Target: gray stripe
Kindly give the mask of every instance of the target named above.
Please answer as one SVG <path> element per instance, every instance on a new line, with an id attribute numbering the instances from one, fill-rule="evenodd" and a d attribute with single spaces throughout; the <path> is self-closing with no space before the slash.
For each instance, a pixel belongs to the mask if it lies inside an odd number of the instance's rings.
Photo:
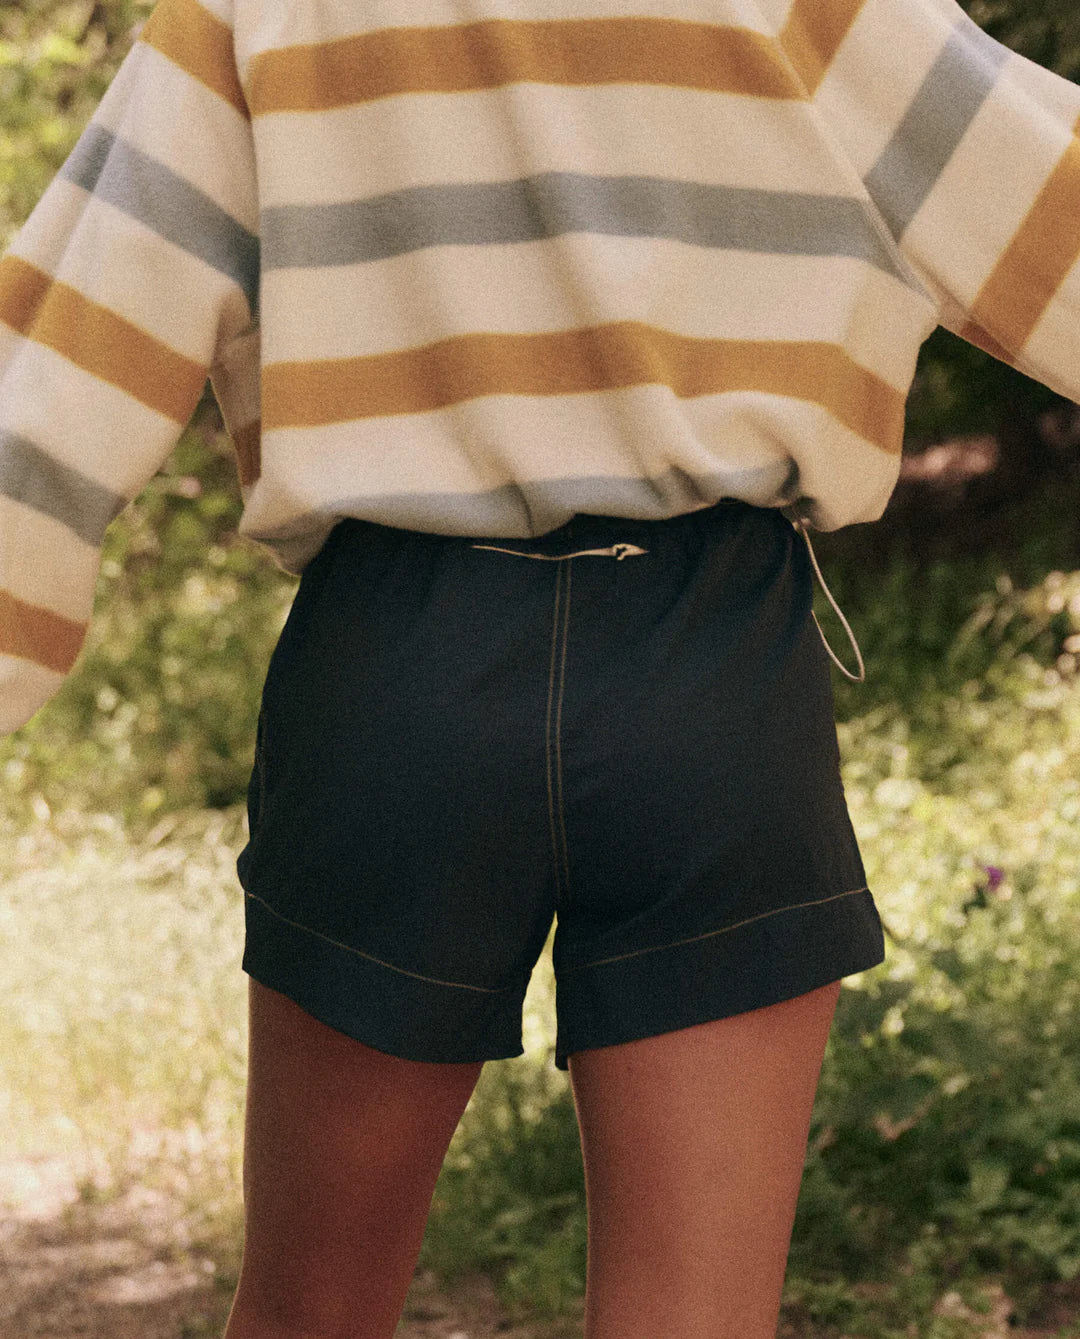
<path id="1" fill-rule="evenodd" d="M 251 311 L 257 315 L 259 284 L 259 239 L 211 199 L 168 167 L 98 125 L 89 124 L 58 173 L 139 221 L 157 234 L 231 278 L 244 292 Z"/>
<path id="2" fill-rule="evenodd" d="M 932 189 L 998 79 L 1001 68 L 1011 55 L 1010 49 L 989 36 L 962 10 L 956 27 L 923 82 L 911 105 L 864 181 L 870 194 L 878 205 L 894 238 L 898 241 Z"/>
<path id="3" fill-rule="evenodd" d="M 502 244 L 533 241 L 572 231 L 626 236 L 663 237 L 696 246 L 785 254 L 857 257 L 914 286 L 868 218 L 865 204 L 856 198 L 708 185 L 644 176 L 603 177 L 565 172 L 551 172 L 513 181 L 415 187 L 362 200 L 315 206 L 285 205 L 263 209 L 260 224 L 265 268 L 344 265 L 380 260 L 429 246 Z"/>
<path id="4" fill-rule="evenodd" d="M 86 476 L 54 459 L 44 450 L 18 434 L 0 428 L 0 494 L 35 510 L 65 525 L 87 544 L 100 548 L 108 525 L 123 509 L 127 500 Z"/>

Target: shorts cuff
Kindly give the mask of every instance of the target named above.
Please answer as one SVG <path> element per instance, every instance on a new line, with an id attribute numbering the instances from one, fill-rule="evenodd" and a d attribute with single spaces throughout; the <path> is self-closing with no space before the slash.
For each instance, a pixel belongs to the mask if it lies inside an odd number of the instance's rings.
<path id="1" fill-rule="evenodd" d="M 733 928 L 667 946 L 617 956 L 555 972 L 557 1018 L 571 1021 L 557 1031 L 555 1065 L 565 1071 L 569 1053 L 641 1039 L 779 1003 L 880 964 L 886 957 L 882 924 L 868 887 L 804 905 L 781 909 Z"/>
<path id="2" fill-rule="evenodd" d="M 245 943 L 241 969 L 261 984 L 286 995 L 314 1018 L 377 1050 L 403 1059 L 442 1063 L 463 1063 L 522 1056 L 522 1014 L 528 979 L 502 990 L 439 982 L 389 964 L 281 916 L 261 897 L 245 890 Z"/>

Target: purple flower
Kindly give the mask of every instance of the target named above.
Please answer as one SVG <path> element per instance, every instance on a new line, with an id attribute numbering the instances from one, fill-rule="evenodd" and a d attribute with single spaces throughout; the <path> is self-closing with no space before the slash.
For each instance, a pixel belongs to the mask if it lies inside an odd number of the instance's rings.
<path id="1" fill-rule="evenodd" d="M 990 891 L 995 890 L 1003 880 L 1004 876 L 1004 871 L 999 867 L 984 864 L 979 862 L 981 868 L 987 873 L 989 880 L 989 887 Z"/>

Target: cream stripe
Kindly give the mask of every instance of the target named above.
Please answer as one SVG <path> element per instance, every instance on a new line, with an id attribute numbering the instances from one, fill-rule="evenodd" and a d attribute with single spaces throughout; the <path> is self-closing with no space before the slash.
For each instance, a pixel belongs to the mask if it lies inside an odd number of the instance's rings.
<path id="1" fill-rule="evenodd" d="M 133 499 L 171 451 L 182 431 L 174 418 L 165 416 L 119 389 L 94 377 L 45 345 L 21 340 L 13 334 L 5 340 L 5 329 L 0 322 L 0 365 L 4 368 L 0 401 L 0 429 L 27 439 L 39 449 L 122 498 Z M 21 343 L 17 358 L 10 357 L 8 348 Z"/>
<path id="2" fill-rule="evenodd" d="M 79 186 L 59 176 L 53 181 L 51 208 L 35 217 L 41 221 L 18 236 L 10 253 L 75 289 L 83 300 L 104 308 L 143 331 L 151 340 L 191 363 L 207 367 L 215 356 L 218 339 L 249 325 L 251 318 L 246 296 L 233 278 L 163 238 L 123 210 L 89 195 Z M 248 278 L 252 297 L 257 291 L 257 272 Z M 123 258 L 122 263 L 101 263 L 105 257 Z M 136 360 L 143 355 L 132 345 L 130 355 Z M 79 246 L 70 245 L 73 232 L 79 236 Z M 132 274 L 140 275 L 140 282 L 132 283 Z M 215 320 L 208 321 L 207 312 L 215 312 Z M 212 243 L 203 238 L 204 249 Z"/>
<path id="3" fill-rule="evenodd" d="M 986 100 L 906 232 L 903 243 L 959 302 L 970 311 L 990 273 L 1023 225 L 1027 214 L 1070 145 L 1070 128 L 1044 123 L 1034 135 L 1030 121 L 1015 114 L 1015 95 L 1006 79 Z M 999 164 L 1009 162 L 1010 190 L 1002 191 L 999 183 Z"/>
<path id="4" fill-rule="evenodd" d="M 442 96 L 404 95 L 310 116 L 288 115 L 260 118 L 254 129 L 260 151 L 259 186 L 265 208 L 301 201 L 315 204 L 376 196 L 405 186 L 509 180 L 531 173 L 566 170 L 603 175 L 658 175 L 672 180 L 810 193 L 852 193 L 849 181 L 805 103 L 755 99 L 643 84 L 571 87 L 524 83 L 508 89 Z"/>
<path id="5" fill-rule="evenodd" d="M 769 452 L 777 471 L 782 465 L 785 480 L 792 470 L 798 475 L 792 487 L 798 496 L 809 499 L 808 520 L 816 529 L 831 530 L 848 523 L 852 516 L 880 517 L 898 477 L 903 431 L 901 422 L 892 452 L 883 451 L 837 420 L 824 408 L 795 396 L 707 397 L 684 406 L 688 424 L 714 460 L 725 460 L 727 431 L 734 431 L 761 453 Z M 760 493 L 748 482 L 739 485 L 738 494 L 754 505 L 769 506 L 781 502 L 776 493 Z"/>
<path id="6" fill-rule="evenodd" d="M 899 454 L 880 452 L 828 418 L 827 412 L 795 397 L 749 393 L 701 398 L 678 407 L 689 416 L 689 430 L 680 445 L 660 434 L 673 409 L 671 392 L 656 386 L 616 391 L 572 402 L 509 396 L 481 397 L 451 409 L 422 415 L 357 421 L 325 430 L 285 430 L 263 434 L 263 468 L 280 478 L 288 465 L 288 496 L 301 506 L 327 496 L 356 501 L 382 496 L 391 510 L 394 498 L 416 494 L 432 498 L 459 493 L 482 493 L 511 480 L 623 478 L 626 474 L 624 433 L 629 422 L 638 425 L 641 452 L 635 463 L 650 477 L 672 466 L 701 478 L 711 473 L 767 471 L 769 491 L 784 479 L 789 463 L 787 452 L 810 436 L 819 445 L 822 472 L 859 491 L 875 478 L 871 466 L 879 459 L 885 478 L 896 473 Z M 654 516 L 669 514 L 676 499 L 657 499 Z M 452 533 L 496 534 L 481 528 Z M 468 449 L 473 441 L 486 444 L 482 452 Z M 322 451 L 313 450 L 317 435 L 323 443 Z M 363 479 L 364 494 L 357 493 L 357 479 Z"/>
<path id="7" fill-rule="evenodd" d="M 347 32 L 356 33 L 397 26 L 438 27 L 462 22 L 462 0 L 410 0 L 404 12 L 400 0 L 365 0 L 364 5 L 292 5 L 273 11 L 272 41 L 279 46 L 297 46 L 324 42 Z M 570 20 L 586 17 L 613 19 L 625 18 L 629 10 L 625 0 L 547 0 L 513 0 L 513 16 L 527 20 Z M 700 23 L 716 23 L 717 11 L 716 0 L 649 0 L 648 13 L 663 18 Z M 765 5 L 740 5 L 739 26 L 766 34 L 774 31 L 776 26 L 762 11 Z M 479 19 L 506 17 L 507 0 L 468 0 L 468 14 Z"/>
<path id="8" fill-rule="evenodd" d="M 836 51 L 814 93 L 813 104 L 842 137 L 843 147 L 863 180 L 886 150 L 891 139 L 950 40 L 955 27 L 955 17 L 929 14 L 922 3 L 900 3 L 896 0 L 866 0 Z M 896 51 L 903 51 L 903 60 L 896 60 Z"/>
<path id="9" fill-rule="evenodd" d="M 209 9 L 193 0 L 159 0 L 139 32 L 139 42 L 157 48 L 193 79 L 200 82 L 244 117 L 249 114 L 236 67 L 232 28 Z"/>
<path id="10" fill-rule="evenodd" d="M 1007 66 L 1006 75 L 1009 84 L 1015 92 L 1014 115 L 1018 110 L 1028 116 L 1034 116 L 1041 124 L 1055 123 L 1072 128 L 1074 134 L 1080 132 L 1080 85 L 1045 68 L 1018 53 L 1013 53 Z"/>
<path id="11" fill-rule="evenodd" d="M 253 235 L 259 228 L 259 202 L 256 191 L 250 124 L 212 92 L 186 74 L 153 47 L 137 42 L 113 79 L 85 132 L 110 132 L 188 182 Z"/>
<path id="12" fill-rule="evenodd" d="M 400 300 L 415 280 L 417 255 L 368 264 L 299 271 L 269 271 L 264 277 L 263 355 L 268 365 L 316 360 L 413 347 L 472 330 L 542 333 L 572 328 L 579 320 L 580 305 L 570 282 L 575 274 L 591 285 L 594 318 L 603 323 L 637 311 L 654 326 L 697 339 L 833 340 L 841 327 L 859 364 L 905 395 L 912 375 L 910 339 L 928 333 L 935 317 L 927 300 L 876 268 L 848 258 L 783 256 L 687 246 L 673 242 L 568 233 L 550 246 L 524 245 L 433 248 L 422 256 L 427 291 L 453 295 L 444 302 Z M 322 313 L 322 321 L 304 327 L 290 318 L 300 303 Z M 882 306 L 890 309 L 890 326 L 877 319 Z M 809 285 L 814 300 L 791 298 Z M 604 276 L 619 274 L 617 286 Z"/>
<path id="13" fill-rule="evenodd" d="M 62 623 L 81 624 L 90 617 L 101 555 L 100 547 L 80 537 L 75 530 L 47 513 L 0 493 L 0 561 L 3 565 L 3 585 L 12 597 L 27 604 L 45 608 Z M 5 555 L 27 554 L 36 550 L 47 552 L 53 565 L 51 571 L 31 562 L 9 562 Z M 63 573 L 63 581 L 55 581 L 54 573 Z"/>
<path id="14" fill-rule="evenodd" d="M 249 496 L 240 532 L 254 538 L 281 534 L 286 571 L 313 555 L 332 523 L 318 514 L 335 498 L 341 507 L 372 511 L 385 523 L 438 533 L 497 536 L 541 534 L 564 523 L 575 510 L 659 518 L 695 509 L 704 501 L 734 492 L 759 506 L 775 505 L 795 455 L 802 465 L 802 492 L 822 501 L 811 519 L 818 528 L 836 528 L 861 508 L 881 514 L 899 471 L 900 456 L 869 446 L 813 406 L 792 397 L 748 395 L 705 398 L 680 405 L 689 427 L 681 437 L 670 437 L 671 396 L 660 387 L 646 387 L 573 401 L 485 397 L 437 414 L 360 422 L 326 431 L 319 453 L 309 448 L 314 438 L 301 430 L 268 434 L 263 442 L 263 478 Z M 627 479 L 624 442 L 632 427 L 642 447 L 635 463 L 644 479 Z M 484 450 L 469 450 L 472 442 L 484 443 Z"/>
<path id="15" fill-rule="evenodd" d="M 37 710 L 56 695 L 63 685 L 66 675 L 22 659 L 0 653 L 0 736 L 11 734 L 28 721 Z"/>

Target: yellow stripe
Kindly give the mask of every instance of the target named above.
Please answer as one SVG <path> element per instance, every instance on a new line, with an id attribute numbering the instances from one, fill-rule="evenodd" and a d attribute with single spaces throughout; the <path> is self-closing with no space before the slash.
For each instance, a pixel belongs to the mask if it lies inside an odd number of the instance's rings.
<path id="1" fill-rule="evenodd" d="M 201 82 L 228 102 L 247 119 L 250 115 L 236 66 L 232 28 L 194 0 L 160 0 L 141 29 L 138 40 L 152 46 L 190 75 Z"/>
<path id="2" fill-rule="evenodd" d="M 238 476 L 240 484 L 245 487 L 257 481 L 261 472 L 261 427 L 259 419 L 230 434 L 238 462 Z"/>
<path id="3" fill-rule="evenodd" d="M 8 591 L 0 589 L 0 652 L 27 660 L 62 674 L 68 673 L 76 661 L 89 624 L 71 620 L 57 613 L 23 601 Z"/>
<path id="4" fill-rule="evenodd" d="M 980 348 L 994 357 L 1010 365 L 1015 366 L 1014 355 L 976 322 L 969 320 L 964 322 L 957 332 L 961 338 Z"/>
<path id="5" fill-rule="evenodd" d="M 262 385 L 263 429 L 318 426 L 377 416 L 428 412 L 486 394 L 568 395 L 655 383 L 670 386 L 681 399 L 745 389 L 792 397 L 818 404 L 861 437 L 891 454 L 899 454 L 902 441 L 906 395 L 853 361 L 839 345 L 829 342 L 696 339 L 628 320 L 594 328 L 535 334 L 467 334 L 426 346 L 396 352 L 316 362 L 278 362 L 264 367 Z"/>
<path id="6" fill-rule="evenodd" d="M 814 96 L 844 38 L 867 0 L 794 0 L 786 23 L 779 35 L 779 41 L 800 76 L 809 96 Z"/>
<path id="7" fill-rule="evenodd" d="M 90 299 L 68 284 L 53 280 L 50 275 L 15 254 L 0 257 L 0 320 L 27 338 L 54 350 L 87 372 L 183 425 L 187 424 L 201 396 L 209 369 L 164 345 L 140 327 Z"/>
<path id="8" fill-rule="evenodd" d="M 1080 138 L 1074 137 L 1031 206 L 1025 218 L 991 272 L 970 309 L 970 327 L 979 334 L 993 331 L 991 353 L 1000 358 L 1002 346 L 1014 355 L 1020 351 L 1080 255 Z M 963 337 L 972 339 L 966 326 Z"/>
<path id="9" fill-rule="evenodd" d="M 488 20 L 456 25 L 385 28 L 332 41 L 260 52 L 252 60 L 247 79 L 249 102 L 253 116 L 282 111 L 321 111 L 397 94 L 455 92 L 497 87 L 516 81 L 585 85 L 621 82 L 648 83 L 785 99 L 803 98 L 802 90 L 772 38 L 751 30 L 666 18 L 634 17 L 609 19 L 531 20 Z"/>

